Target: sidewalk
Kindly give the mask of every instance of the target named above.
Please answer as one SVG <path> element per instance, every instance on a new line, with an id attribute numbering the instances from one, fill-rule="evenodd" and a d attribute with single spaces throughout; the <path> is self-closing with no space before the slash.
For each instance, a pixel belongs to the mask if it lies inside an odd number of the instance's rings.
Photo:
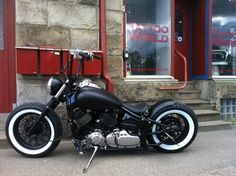
<path id="1" fill-rule="evenodd" d="M 24 157 L 18 154 L 13 149 L 4 149 L 0 150 L 0 176 L 7 176 L 11 175 L 18 176 L 63 176 L 67 175 L 74 176 L 83 175 L 94 176 L 109 176 L 113 175 L 120 176 L 169 176 L 236 176 L 236 127 L 231 130 L 229 130 L 206 132 L 200 132 L 192 145 L 181 153 L 169 154 L 159 153 L 151 149 L 147 151 L 112 151 L 98 152 L 95 157 L 87 173 L 86 174 L 82 174 L 82 170 L 91 156 L 91 153 L 85 153 L 83 156 L 79 155 L 72 143 L 63 141 L 55 151 L 50 155 L 46 157 L 33 159 Z"/>

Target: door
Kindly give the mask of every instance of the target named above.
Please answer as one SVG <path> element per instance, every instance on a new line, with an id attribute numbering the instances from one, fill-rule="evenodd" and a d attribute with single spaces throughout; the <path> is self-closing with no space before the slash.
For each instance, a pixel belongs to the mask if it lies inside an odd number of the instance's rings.
<path id="1" fill-rule="evenodd" d="M 175 50 L 179 51 L 181 53 L 186 57 L 187 61 L 187 66 L 188 74 L 187 72 L 188 80 L 189 80 L 189 73 L 190 53 L 190 22 L 189 24 L 190 19 L 190 15 L 189 11 L 190 5 L 188 0 L 176 0 L 175 3 Z M 182 59 L 178 56 L 176 56 L 175 59 L 175 78 L 182 81 L 184 80 L 184 75 L 187 73 L 184 73 L 184 63 Z"/>
<path id="2" fill-rule="evenodd" d="M 16 101 L 16 79 L 15 58 L 15 4 L 14 0 L 0 0 L 0 113 L 6 112 L 10 112 L 12 110 L 12 106 Z"/>

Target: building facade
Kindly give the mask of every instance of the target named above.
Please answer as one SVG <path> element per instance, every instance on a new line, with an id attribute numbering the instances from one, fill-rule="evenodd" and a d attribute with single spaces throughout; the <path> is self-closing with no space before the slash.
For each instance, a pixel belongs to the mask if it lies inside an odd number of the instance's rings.
<path id="1" fill-rule="evenodd" d="M 29 47 L 38 48 L 43 46 L 47 48 L 78 48 L 98 51 L 105 47 L 106 51 L 105 57 L 108 74 L 112 81 L 113 93 L 123 101 L 136 102 L 155 102 L 162 99 L 173 98 L 178 98 L 179 89 L 186 81 L 192 83 L 195 89 L 201 90 L 201 98 L 210 102 L 216 109 L 222 113 L 222 118 L 236 117 L 236 95 L 235 91 L 236 81 L 236 10 L 236 0 L 148 0 L 144 1 L 138 0 L 11 0 L 0 0 L 0 56 L 2 60 L 0 64 L 0 78 L 4 84 L 0 85 L 1 104 L 0 112 L 9 112 L 13 104 L 20 104 L 30 101 L 46 102 L 49 98 L 46 91 L 46 83 L 50 75 L 38 73 L 30 74 L 24 74 L 17 70 L 31 67 L 27 62 L 24 66 L 16 63 L 18 52 L 15 48 Z M 92 79 L 105 88 L 107 83 L 102 82 L 101 75 L 93 76 Z M 51 66 L 55 67 L 55 61 L 50 61 Z M 102 27 L 101 21 L 105 22 Z M 105 4 L 106 8 L 101 7 Z"/>

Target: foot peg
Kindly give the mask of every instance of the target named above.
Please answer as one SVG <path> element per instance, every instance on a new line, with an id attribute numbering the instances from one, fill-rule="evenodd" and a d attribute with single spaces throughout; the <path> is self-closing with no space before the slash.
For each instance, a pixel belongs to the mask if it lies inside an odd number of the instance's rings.
<path id="1" fill-rule="evenodd" d="M 83 149 L 79 141 L 75 139 L 73 139 L 72 142 L 76 148 L 79 152 L 80 155 L 83 155 Z"/>
<path id="2" fill-rule="evenodd" d="M 94 157 L 99 148 L 98 146 L 94 146 L 94 150 L 92 155 L 89 161 L 86 166 L 83 170 L 83 173 L 86 173 L 90 165 L 93 160 Z"/>

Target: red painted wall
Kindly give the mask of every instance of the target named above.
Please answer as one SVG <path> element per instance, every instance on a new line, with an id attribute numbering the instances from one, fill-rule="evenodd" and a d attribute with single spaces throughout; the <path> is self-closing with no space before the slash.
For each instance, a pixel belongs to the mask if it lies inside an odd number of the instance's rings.
<path id="1" fill-rule="evenodd" d="M 206 25 L 205 21 L 206 17 L 206 4 L 205 0 L 199 0 L 197 1 L 193 1 L 192 7 L 192 75 L 203 75 L 207 74 L 205 72 L 206 63 L 205 61 L 206 45 Z"/>
<path id="2" fill-rule="evenodd" d="M 15 52 L 15 1 L 13 0 L 3 0 L 3 12 L 4 20 L 3 18 L 4 30 L 4 50 L 0 50 L 0 113 L 3 112 L 10 112 L 12 109 L 12 103 L 16 103 L 16 83 Z"/>

